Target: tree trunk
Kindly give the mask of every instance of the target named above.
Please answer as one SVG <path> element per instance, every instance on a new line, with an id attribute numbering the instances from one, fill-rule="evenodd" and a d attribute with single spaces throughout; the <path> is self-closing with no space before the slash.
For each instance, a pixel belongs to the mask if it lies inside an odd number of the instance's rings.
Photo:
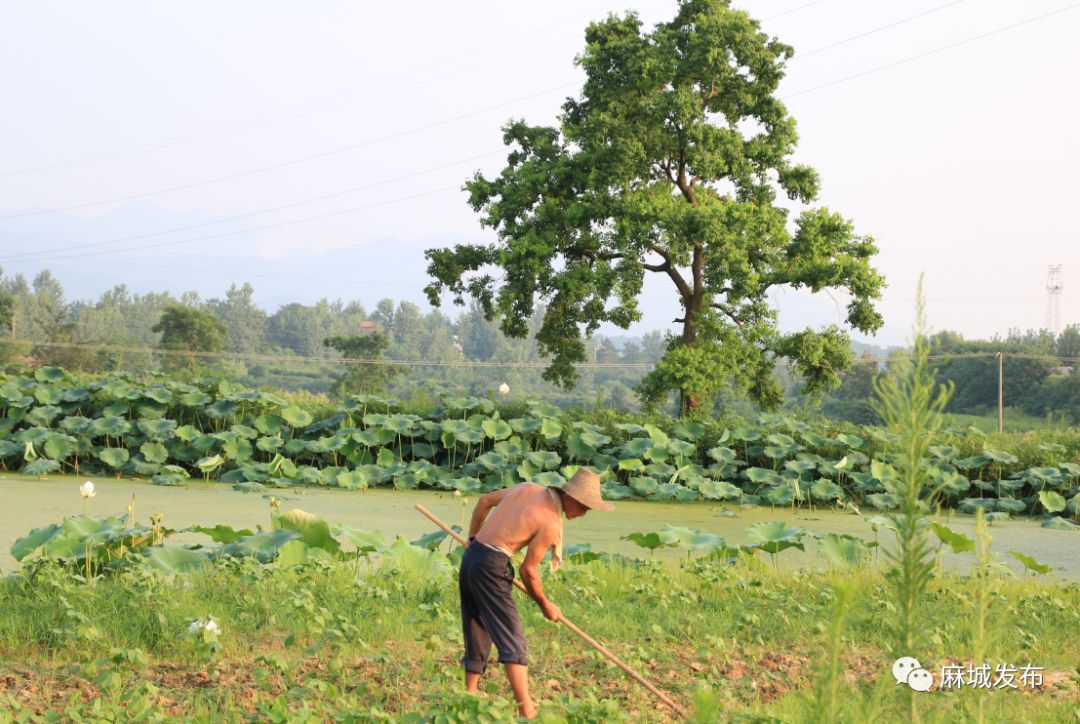
<path id="1" fill-rule="evenodd" d="M 695 292 L 686 302 L 686 313 L 683 320 L 682 344 L 689 347 L 694 346 L 697 334 L 696 325 L 696 319 L 702 307 L 703 295 L 699 292 Z M 691 416 L 701 400 L 684 387 L 679 392 L 679 407 L 678 416 L 682 418 Z"/>

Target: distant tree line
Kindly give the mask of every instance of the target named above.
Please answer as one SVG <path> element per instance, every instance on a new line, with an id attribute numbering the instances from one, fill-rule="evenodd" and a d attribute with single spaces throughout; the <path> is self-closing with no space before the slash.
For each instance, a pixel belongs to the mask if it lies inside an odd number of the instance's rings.
<path id="1" fill-rule="evenodd" d="M 1080 358 L 1080 325 L 1070 325 L 1056 336 L 1046 330 L 1021 332 L 1013 329 L 1006 337 L 987 340 L 967 340 L 955 331 L 943 331 L 931 336 L 930 343 L 932 366 L 940 383 L 951 382 L 955 388 L 947 410 L 952 413 L 978 415 L 996 414 L 998 400 L 999 362 L 996 355 L 1001 352 L 1004 406 L 1021 410 L 1032 415 L 1080 425 L 1080 372 L 1076 360 Z M 822 401 L 821 410 L 825 415 L 861 423 L 877 422 L 869 402 L 873 395 L 873 379 L 889 364 L 867 354 L 842 376 L 842 384 Z"/>
<path id="2" fill-rule="evenodd" d="M 253 386 L 332 393 L 378 391 L 405 396 L 446 391 L 456 394 L 489 394 L 505 381 L 515 397 L 542 396 L 559 404 L 600 404 L 630 411 L 638 405 L 632 390 L 647 368 L 585 370 L 576 390 L 566 391 L 540 379 L 544 360 L 538 352 L 534 337 L 508 340 L 474 302 L 453 318 L 438 310 L 425 313 L 413 302 L 382 299 L 369 311 L 361 302 L 323 299 L 313 304 L 289 303 L 270 313 L 256 305 L 251 284 L 232 285 L 222 298 L 203 299 L 197 292 L 137 294 L 120 284 L 93 300 L 67 300 L 61 283 L 46 269 L 30 280 L 21 275 L 0 278 L 0 365 L 48 364 L 88 372 L 164 370 L 173 374 L 222 373 Z M 588 362 L 650 364 L 661 359 L 667 341 L 659 330 L 619 344 L 599 337 L 588 344 Z M 375 357 L 387 360 L 424 360 L 445 366 L 402 366 L 348 365 L 303 359 L 362 359 Z M 538 363 L 535 369 L 467 366 L 471 363 Z M 246 359 L 223 354 L 216 358 L 184 353 L 217 352 L 265 356 L 274 359 Z M 544 312 L 540 308 L 528 324 L 536 330 Z M 133 351 L 95 349 L 96 344 L 116 348 Z"/>
<path id="3" fill-rule="evenodd" d="M 59 281 L 46 270 L 29 280 L 20 275 L 0 278 L 0 365 L 12 370 L 31 364 L 49 364 L 86 372 L 162 370 L 176 375 L 223 374 L 251 386 L 322 393 L 380 392 L 403 397 L 440 393 L 492 395 L 504 381 L 516 397 L 540 396 L 562 406 L 602 406 L 627 411 L 639 408 L 633 389 L 648 369 L 584 369 L 575 389 L 567 391 L 541 379 L 543 362 L 533 334 L 524 339 L 508 339 L 474 301 L 453 318 L 436 309 L 426 313 L 410 302 L 381 299 L 370 312 L 360 302 L 323 299 L 313 304 L 287 303 L 271 313 L 255 305 L 252 285 L 232 285 L 222 298 L 202 299 L 196 292 L 136 294 L 120 284 L 94 300 L 68 301 Z M 932 336 L 931 348 L 938 380 L 956 385 L 949 412 L 982 415 L 995 413 L 997 402 L 997 352 L 1004 352 L 1005 405 L 1041 417 L 1052 416 L 1080 424 L 1080 373 L 1076 363 L 1021 356 L 1080 358 L 1080 326 L 1072 325 L 1056 336 L 1046 332 L 1012 332 L 1002 339 L 966 340 L 957 332 L 945 331 Z M 872 408 L 873 380 L 889 363 L 879 355 L 866 355 L 841 376 L 841 385 L 819 399 L 807 397 L 782 364 L 776 371 L 777 381 L 786 392 L 786 406 L 815 408 L 828 417 L 862 423 L 876 422 Z M 614 339 L 601 336 L 587 341 L 587 361 L 606 364 L 657 364 L 668 346 L 666 333 L 652 330 L 641 337 Z M 752 414 L 759 409 L 731 385 L 721 385 L 712 403 L 713 411 Z M 304 358 L 355 360 L 424 360 L 444 366 L 345 364 Z M 475 363 L 536 363 L 536 368 L 474 367 Z M 528 322 L 534 333 L 542 324 L 544 309 L 539 307 Z M 210 358 L 185 353 L 222 352 Z M 255 355 L 266 359 L 246 359 L 229 353 Z"/>

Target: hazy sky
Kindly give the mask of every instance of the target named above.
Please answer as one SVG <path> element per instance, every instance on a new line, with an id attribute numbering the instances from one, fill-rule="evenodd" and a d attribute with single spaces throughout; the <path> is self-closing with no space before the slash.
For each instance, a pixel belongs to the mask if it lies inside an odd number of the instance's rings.
<path id="1" fill-rule="evenodd" d="M 564 96 L 575 94 L 582 75 L 573 65 L 588 20 L 635 9 L 649 27 L 674 15 L 673 0 L 616 3 L 416 2 L 403 5 L 349 2 L 19 3 L 0 3 L 0 217 L 0 268 L 32 276 L 48 266 L 75 298 L 93 297 L 120 282 L 136 291 L 197 289 L 206 296 L 221 296 L 231 281 L 250 281 L 264 307 L 322 297 L 358 299 L 370 307 L 384 296 L 422 301 L 424 247 L 487 238 L 459 187 L 474 170 L 496 173 L 505 160 L 500 128 L 510 117 L 553 125 Z M 879 243 L 878 266 L 890 282 L 881 305 L 887 325 L 876 341 L 901 344 L 911 325 L 916 278 L 924 270 L 931 326 L 982 337 L 1045 325 L 1047 266 L 1063 265 L 1062 322 L 1080 323 L 1080 238 L 1073 218 L 1080 189 L 1080 96 L 1078 88 L 1080 7 L 1065 0 L 917 0 L 905 3 L 846 0 L 758 0 L 737 3 L 797 51 L 781 90 L 800 128 L 799 160 L 816 166 L 823 180 L 822 203 L 846 216 Z M 790 293 L 777 298 L 786 327 L 838 322 L 844 300 Z M 668 326 L 677 309 L 669 287 L 660 282 L 646 287 L 645 318 L 632 332 Z M 1056 14 L 1000 32 L 993 32 L 1064 8 Z"/>

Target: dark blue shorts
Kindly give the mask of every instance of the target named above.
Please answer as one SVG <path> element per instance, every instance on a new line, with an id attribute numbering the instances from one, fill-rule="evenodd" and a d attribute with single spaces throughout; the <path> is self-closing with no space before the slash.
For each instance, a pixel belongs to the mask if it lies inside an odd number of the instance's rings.
<path id="1" fill-rule="evenodd" d="M 459 575 L 459 583 L 465 650 L 462 665 L 467 672 L 481 673 L 485 670 L 493 642 L 497 649 L 499 662 L 527 665 L 526 641 L 517 608 L 512 596 L 514 569 L 507 555 L 474 541 L 466 550 L 462 559 Z"/>

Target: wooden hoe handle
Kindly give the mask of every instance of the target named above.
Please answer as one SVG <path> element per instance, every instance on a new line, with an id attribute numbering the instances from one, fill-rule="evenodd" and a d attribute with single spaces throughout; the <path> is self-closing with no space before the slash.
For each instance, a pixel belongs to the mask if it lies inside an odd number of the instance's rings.
<path id="1" fill-rule="evenodd" d="M 564 616 L 559 619 L 561 623 L 625 672 L 683 718 L 688 718 L 688 712 L 682 707 L 676 703 L 637 672 Z M 415 508 L 437 526 L 462 545 L 467 545 L 466 539 L 443 522 L 420 504 L 416 504 Z M 523 585 L 516 577 L 513 582 L 516 587 L 527 594 Z"/>

